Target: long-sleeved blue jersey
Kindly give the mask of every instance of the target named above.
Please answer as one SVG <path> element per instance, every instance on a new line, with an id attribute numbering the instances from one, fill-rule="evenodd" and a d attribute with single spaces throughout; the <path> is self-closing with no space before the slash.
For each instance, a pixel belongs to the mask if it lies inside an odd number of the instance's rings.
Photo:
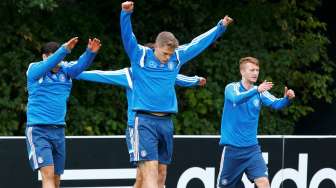
<path id="1" fill-rule="evenodd" d="M 167 63 L 162 63 L 155 57 L 153 49 L 152 49 L 139 45 L 135 36 L 132 31 L 131 18 L 130 20 L 131 14 L 122 10 L 120 18 L 122 40 L 125 49 L 131 62 L 133 73 L 133 83 L 134 91 L 133 110 L 138 110 L 152 112 L 177 113 L 177 102 L 175 90 L 174 88 L 176 77 L 182 65 L 200 53 L 218 38 L 222 35 L 226 28 L 221 21 L 212 29 L 194 39 L 190 43 L 178 47 L 170 58 Z"/>
<path id="2" fill-rule="evenodd" d="M 89 66 L 93 60 L 96 54 L 87 49 L 85 53 L 81 55 L 78 61 L 68 62 L 62 61 L 67 54 L 70 53 L 63 45 L 53 54 L 43 61 L 39 62 L 31 63 L 26 73 L 27 79 L 28 98 L 27 111 L 27 125 L 41 125 L 46 124 L 61 125 L 65 125 L 66 103 L 70 93 L 72 85 L 72 78 L 74 78 Z M 61 63 L 60 70 L 56 73 L 52 73 L 51 71 L 58 63 Z"/>
<path id="3" fill-rule="evenodd" d="M 277 98 L 272 95 L 267 91 L 260 93 L 257 90 L 257 85 L 248 90 L 245 89 L 241 82 L 235 82 L 227 85 L 225 89 L 225 98 L 221 124 L 221 134 L 220 145 L 230 145 L 238 147 L 243 147 L 252 146 L 258 144 L 257 137 L 257 132 L 259 117 L 259 115 L 262 105 L 268 106 L 274 109 L 281 109 L 289 105 L 289 100 L 287 97 L 281 98 Z"/>
<path id="4" fill-rule="evenodd" d="M 136 114 L 136 112 L 132 110 L 133 88 L 132 73 L 131 69 L 127 68 L 122 69 L 114 71 L 101 71 L 97 70 L 93 71 L 84 71 L 74 79 L 90 81 L 108 84 L 121 86 L 126 89 L 127 102 L 128 106 L 128 117 L 127 115 L 128 120 L 127 122 L 128 126 L 133 127 L 134 127 L 134 122 Z M 199 78 L 198 76 L 190 77 L 179 74 L 178 73 L 176 80 L 176 85 L 184 87 L 191 87 L 199 84 Z"/>

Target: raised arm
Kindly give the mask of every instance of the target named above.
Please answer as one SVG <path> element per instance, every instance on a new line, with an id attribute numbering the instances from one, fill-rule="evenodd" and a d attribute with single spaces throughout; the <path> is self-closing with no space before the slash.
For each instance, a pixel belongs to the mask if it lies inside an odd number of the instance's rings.
<path id="1" fill-rule="evenodd" d="M 227 26 L 233 21 L 230 17 L 226 16 L 221 20 L 219 21 L 217 25 L 208 31 L 199 36 L 195 38 L 189 43 L 181 46 L 176 49 L 177 54 L 179 61 L 183 64 L 185 63 L 199 54 L 222 35 L 225 31 Z"/>
<path id="2" fill-rule="evenodd" d="M 36 80 L 43 76 L 44 74 L 52 69 L 64 59 L 66 55 L 70 53 L 73 48 L 74 48 L 78 41 L 78 37 L 75 37 L 70 39 L 67 43 L 63 44 L 57 51 L 41 62 L 37 63 L 34 63 L 30 64 L 28 69 L 26 73 L 29 80 Z"/>
<path id="3" fill-rule="evenodd" d="M 195 76 L 191 77 L 180 74 L 178 74 L 176 78 L 175 85 L 177 85 L 183 87 L 191 87 L 199 85 L 200 86 L 204 86 L 206 82 L 206 79 L 202 77 Z"/>
<path id="4" fill-rule="evenodd" d="M 241 92 L 240 93 L 239 88 L 240 84 L 238 83 L 234 83 L 227 85 L 225 89 L 225 98 L 232 102 L 232 103 L 236 104 L 240 104 L 245 102 L 250 98 L 259 92 L 257 86 L 255 86 L 251 89 L 247 91 Z"/>
<path id="5" fill-rule="evenodd" d="M 278 110 L 283 108 L 289 105 L 291 100 L 295 97 L 295 94 L 293 90 L 288 90 L 286 86 L 285 89 L 285 93 L 283 98 L 277 98 L 267 91 L 262 92 L 260 96 L 261 96 L 262 103 L 266 106 L 268 106 L 274 109 Z"/>
<path id="6" fill-rule="evenodd" d="M 77 61 L 74 61 L 67 64 L 63 65 L 65 72 L 72 78 L 74 78 L 87 68 L 93 61 L 93 60 L 95 57 L 101 46 L 100 40 L 96 38 L 92 39 L 89 39 L 89 40 L 86 51 L 81 55 Z"/>
<path id="7" fill-rule="evenodd" d="M 101 83 L 114 85 L 121 86 L 127 88 L 132 88 L 132 82 L 129 70 L 128 68 L 124 68 L 124 69 L 113 71 L 103 71 L 97 70 L 89 71 L 85 71 L 78 75 L 75 79 Z"/>
<path id="8" fill-rule="evenodd" d="M 139 63 L 142 56 L 143 56 L 145 48 L 143 46 L 139 45 L 135 36 L 132 29 L 131 19 L 131 15 L 133 11 L 134 7 L 134 3 L 131 1 L 127 1 L 123 3 L 122 4 L 122 10 L 120 16 L 120 22 L 121 32 L 122 42 L 126 52 L 132 64 L 133 63 Z"/>

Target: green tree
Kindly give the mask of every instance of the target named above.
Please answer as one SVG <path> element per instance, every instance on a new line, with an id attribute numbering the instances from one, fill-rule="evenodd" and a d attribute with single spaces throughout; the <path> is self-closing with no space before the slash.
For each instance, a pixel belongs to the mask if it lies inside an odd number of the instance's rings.
<path id="1" fill-rule="evenodd" d="M 271 92 L 281 98 L 285 85 L 295 90 L 297 97 L 290 108 L 277 112 L 266 108 L 261 111 L 259 134 L 291 134 L 295 125 L 300 118 L 314 111 L 312 103 L 318 100 L 329 102 L 333 101 L 335 90 L 331 85 L 333 81 L 332 76 L 335 67 L 327 55 L 326 47 L 329 42 L 323 33 L 327 26 L 314 16 L 314 11 L 319 5 L 319 1 L 315 0 L 300 1 L 290 0 L 269 1 L 261 0 L 222 1 L 180 0 L 151 0 L 147 1 L 136 1 L 135 10 L 132 20 L 134 31 L 140 43 L 153 42 L 157 33 L 163 30 L 172 31 L 183 44 L 212 27 L 226 14 L 234 18 L 235 22 L 220 39 L 202 54 L 183 67 L 182 72 L 187 75 L 197 75 L 207 77 L 208 83 L 205 88 L 177 88 L 179 104 L 179 114 L 174 118 L 176 134 L 219 134 L 225 84 L 240 80 L 238 61 L 243 56 L 256 56 L 261 62 L 261 71 L 260 80 L 272 80 L 276 86 Z M 119 24 L 120 2 L 116 1 L 36 0 L 6 0 L 0 2 L 0 74 L 0 135 L 22 135 L 24 131 L 27 98 L 25 73 L 30 63 L 41 59 L 40 49 L 43 43 L 52 40 L 62 42 L 73 36 L 80 36 L 80 43 L 66 60 L 76 59 L 84 50 L 88 37 L 97 37 L 101 39 L 103 46 L 90 69 L 113 70 L 129 66 L 129 61 L 121 44 Z M 91 135 L 122 134 L 126 125 L 127 111 L 125 92 L 123 89 L 106 85 L 75 81 L 70 99 L 67 120 L 67 135 Z"/>

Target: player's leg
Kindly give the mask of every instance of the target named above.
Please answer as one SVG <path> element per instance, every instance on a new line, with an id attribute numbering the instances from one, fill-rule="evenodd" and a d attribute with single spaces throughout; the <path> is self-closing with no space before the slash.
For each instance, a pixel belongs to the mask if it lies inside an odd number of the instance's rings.
<path id="1" fill-rule="evenodd" d="M 217 187 L 220 188 L 235 188 L 240 187 L 242 175 L 243 175 L 245 168 L 244 159 L 240 158 L 240 150 L 237 148 L 230 146 L 224 146 L 221 158 L 220 167 L 218 176 L 217 181 Z"/>
<path id="2" fill-rule="evenodd" d="M 158 161 L 140 161 L 139 164 L 139 170 L 141 171 L 142 177 L 143 178 L 142 185 L 141 187 L 148 188 L 156 188 L 159 186 L 157 185 L 158 179 Z"/>
<path id="3" fill-rule="evenodd" d="M 58 175 L 55 174 L 54 177 L 55 182 L 55 186 L 56 188 L 60 188 L 60 177 L 62 176 Z"/>
<path id="4" fill-rule="evenodd" d="M 159 164 L 158 169 L 158 186 L 159 188 L 163 188 L 165 185 L 166 178 L 167 174 L 167 165 L 165 164 Z"/>
<path id="5" fill-rule="evenodd" d="M 143 186 L 141 186 L 143 182 L 143 178 L 139 167 L 137 167 L 136 170 L 136 181 L 134 185 L 134 188 L 140 188 Z"/>
<path id="6" fill-rule="evenodd" d="M 142 176 L 142 187 L 147 188 L 157 188 L 158 176 L 158 143 L 156 125 L 156 118 L 150 115 L 142 114 L 137 114 L 137 116 L 135 119 L 134 132 L 134 136 L 135 144 L 134 151 L 135 161 L 137 161 L 140 172 Z"/>
<path id="7" fill-rule="evenodd" d="M 128 125 L 127 124 L 127 128 L 125 130 L 125 137 L 128 151 L 130 159 L 130 162 L 132 166 L 137 166 L 136 163 L 134 153 L 135 141 L 134 128 Z M 141 188 L 142 180 L 142 175 L 140 170 L 138 166 L 136 169 L 136 180 L 133 186 L 135 188 Z"/>
<path id="8" fill-rule="evenodd" d="M 33 170 L 39 169 L 41 173 L 42 179 L 42 188 L 55 188 L 54 171 L 54 164 L 52 154 L 51 145 L 49 141 L 49 137 L 51 134 L 48 126 L 46 124 L 42 126 L 32 126 L 26 128 L 26 138 L 27 148 L 29 159 L 30 164 Z"/>
<path id="9" fill-rule="evenodd" d="M 54 169 L 55 173 L 54 176 L 55 184 L 56 188 L 59 188 L 60 186 L 60 180 L 61 174 L 65 173 L 64 172 L 66 155 L 65 136 L 64 127 L 53 127 L 53 132 L 55 132 L 54 136 L 52 139 L 53 150 L 52 151 L 55 168 Z"/>
<path id="10" fill-rule="evenodd" d="M 40 172 L 42 177 L 42 187 L 45 188 L 57 188 L 55 187 L 54 170 L 54 166 L 52 165 L 48 166 L 45 166 L 40 168 Z"/>
<path id="11" fill-rule="evenodd" d="M 167 170 L 168 166 L 171 162 L 173 153 L 173 129 L 174 131 L 173 123 L 170 116 L 166 117 L 161 117 L 160 123 L 158 127 L 159 139 L 158 147 L 159 157 L 159 162 L 158 175 L 159 173 L 158 182 L 158 186 L 159 188 L 163 188 L 165 185 L 166 178 L 167 174 Z"/>
<path id="12" fill-rule="evenodd" d="M 270 184 L 268 178 L 268 169 L 264 160 L 262 156 L 262 153 L 259 146 L 257 145 L 250 148 L 249 155 L 250 155 L 248 163 L 249 163 L 247 168 L 246 171 L 247 176 L 250 181 L 254 182 L 257 187 L 260 188 L 270 188 Z"/>
<path id="13" fill-rule="evenodd" d="M 254 180 L 254 182 L 258 188 L 270 188 L 270 184 L 269 181 L 267 177 L 260 177 L 262 178 L 258 178 Z"/>

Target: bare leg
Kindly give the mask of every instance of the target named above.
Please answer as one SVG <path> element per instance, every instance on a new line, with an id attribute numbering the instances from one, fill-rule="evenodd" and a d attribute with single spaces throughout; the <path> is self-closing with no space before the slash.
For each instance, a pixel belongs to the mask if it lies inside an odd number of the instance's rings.
<path id="1" fill-rule="evenodd" d="M 137 167 L 136 177 L 136 181 L 134 185 L 134 188 L 141 188 L 142 186 L 141 187 L 143 180 L 143 178 L 139 167 Z"/>
<path id="2" fill-rule="evenodd" d="M 54 166 L 52 165 L 50 166 L 41 167 L 40 170 L 42 177 L 42 187 L 45 188 L 56 188 L 55 185 L 56 185 L 54 177 Z"/>
<path id="3" fill-rule="evenodd" d="M 141 174 L 143 178 L 142 187 L 147 188 L 157 188 L 158 186 L 158 161 L 144 161 L 140 163 L 139 164 L 139 168 L 141 172 Z"/>
<path id="4" fill-rule="evenodd" d="M 167 165 L 163 164 L 159 164 L 158 169 L 158 187 L 160 188 L 164 188 L 166 179 L 167 171 Z"/>
<path id="5" fill-rule="evenodd" d="M 260 178 L 254 180 L 254 181 L 257 187 L 260 188 L 270 188 L 270 186 L 269 181 L 267 177 L 262 177 Z"/>

